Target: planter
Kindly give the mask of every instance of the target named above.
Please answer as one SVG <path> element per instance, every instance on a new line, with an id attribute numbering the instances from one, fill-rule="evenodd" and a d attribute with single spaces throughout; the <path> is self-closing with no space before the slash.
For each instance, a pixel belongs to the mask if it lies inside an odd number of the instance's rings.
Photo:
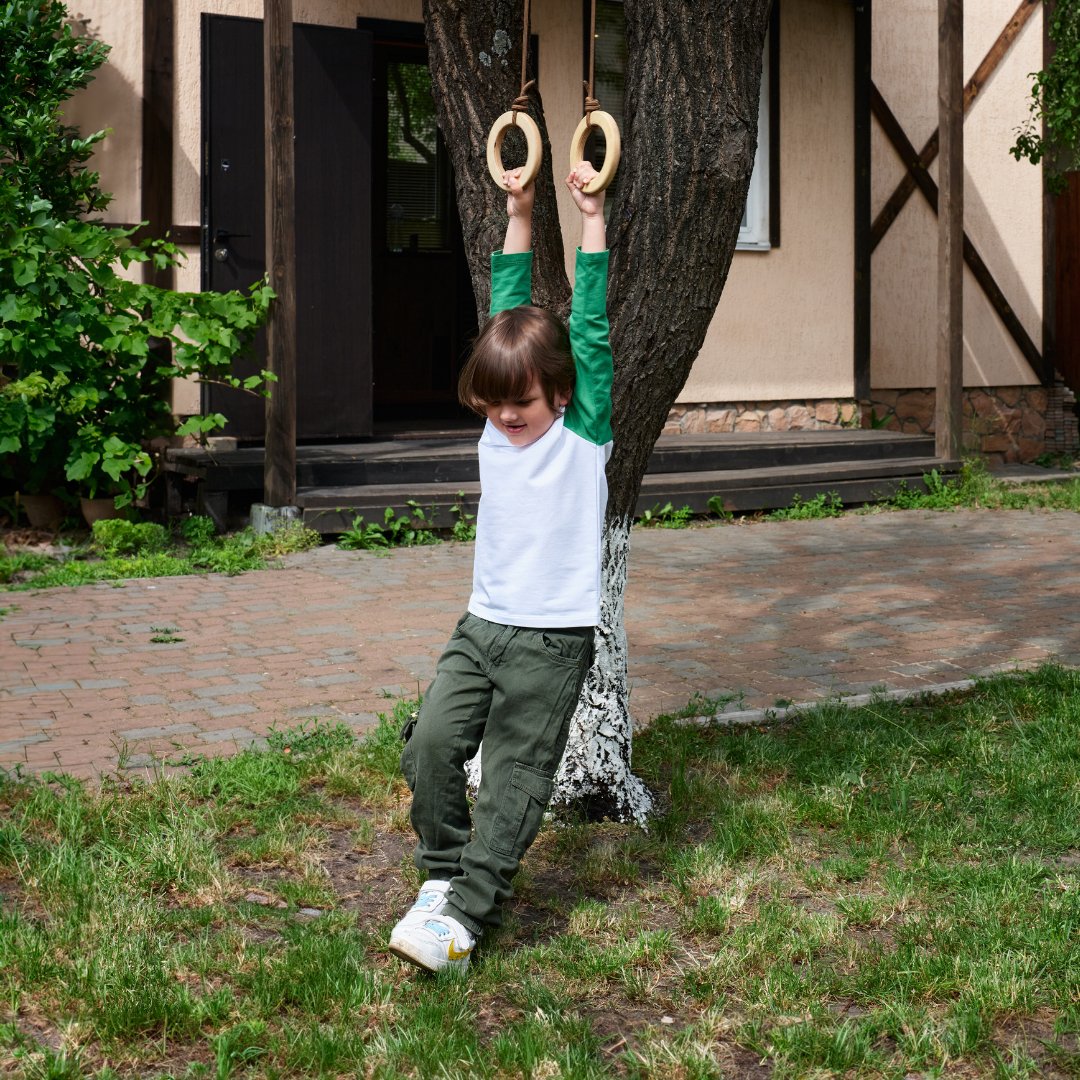
<path id="1" fill-rule="evenodd" d="M 95 521 L 121 517 L 121 512 L 115 507 L 115 501 L 114 497 L 92 498 L 81 497 L 80 502 L 83 516 L 88 526 L 92 527 Z"/>
<path id="2" fill-rule="evenodd" d="M 64 506 L 61 500 L 55 495 L 46 493 L 36 494 L 19 494 L 19 503 L 25 511 L 29 524 L 36 528 L 56 531 L 64 520 Z"/>

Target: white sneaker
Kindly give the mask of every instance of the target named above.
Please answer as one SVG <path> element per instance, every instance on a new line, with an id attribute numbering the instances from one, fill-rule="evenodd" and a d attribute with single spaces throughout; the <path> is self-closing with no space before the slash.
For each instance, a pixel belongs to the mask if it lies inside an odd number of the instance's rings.
<path id="1" fill-rule="evenodd" d="M 448 968 L 463 971 L 467 968 L 476 938 L 456 919 L 444 913 L 429 916 L 422 922 L 406 923 L 404 919 L 396 925 L 391 935 L 389 948 L 395 955 L 428 971 L 435 972 Z"/>
<path id="2" fill-rule="evenodd" d="M 412 906 L 399 922 L 395 925 L 391 936 L 397 933 L 399 928 L 409 925 L 423 923 L 429 917 L 437 913 L 445 903 L 445 897 L 450 885 L 449 881 L 433 879 L 428 881 L 421 887 L 416 900 Z"/>

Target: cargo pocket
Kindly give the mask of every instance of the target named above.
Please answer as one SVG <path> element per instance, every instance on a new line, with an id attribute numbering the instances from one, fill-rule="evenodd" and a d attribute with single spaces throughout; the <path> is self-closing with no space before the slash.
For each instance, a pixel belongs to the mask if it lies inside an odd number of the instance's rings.
<path id="1" fill-rule="evenodd" d="M 592 627 L 585 630 L 544 630 L 539 632 L 539 639 L 542 650 L 548 658 L 558 664 L 577 668 L 590 666 L 585 662 L 591 655 L 591 648 L 594 631 Z"/>
<path id="2" fill-rule="evenodd" d="M 543 816 L 552 795 L 553 781 L 551 776 L 523 763 L 515 763 L 489 838 L 489 845 L 492 850 L 501 854 L 520 859 L 539 831 Z"/>
<path id="3" fill-rule="evenodd" d="M 400 760 L 400 767 L 410 791 L 415 791 L 416 773 L 414 755 L 411 751 L 410 741 L 418 719 L 418 712 L 413 712 L 402 727 L 399 735 L 405 744 Z"/>

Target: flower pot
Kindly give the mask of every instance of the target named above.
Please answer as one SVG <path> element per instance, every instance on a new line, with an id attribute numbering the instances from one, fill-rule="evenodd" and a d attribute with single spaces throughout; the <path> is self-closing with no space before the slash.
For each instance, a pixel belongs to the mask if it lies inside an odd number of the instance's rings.
<path id="1" fill-rule="evenodd" d="M 38 493 L 36 494 L 19 494 L 19 503 L 25 511 L 27 519 L 30 525 L 38 529 L 57 530 L 63 522 L 64 514 L 64 506 L 62 502 L 56 495 L 49 493 Z"/>
<path id="2" fill-rule="evenodd" d="M 83 516 L 88 526 L 92 527 L 95 521 L 121 517 L 121 512 L 115 507 L 115 501 L 114 497 L 94 498 L 81 497 L 80 502 Z"/>

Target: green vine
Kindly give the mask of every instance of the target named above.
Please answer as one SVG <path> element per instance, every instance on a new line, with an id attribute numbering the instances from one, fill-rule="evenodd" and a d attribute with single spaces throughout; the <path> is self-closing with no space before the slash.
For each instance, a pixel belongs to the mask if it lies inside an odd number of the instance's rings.
<path id="1" fill-rule="evenodd" d="M 1053 56 L 1045 70 L 1032 73 L 1031 103 L 1027 120 L 1017 131 L 1017 138 L 1010 151 L 1016 159 L 1026 158 L 1036 165 L 1043 163 L 1048 189 L 1054 193 L 1061 193 L 1066 187 L 1066 173 L 1075 168 L 1080 157 L 1080 0 L 1058 0 L 1046 5 L 1049 15 L 1049 36 L 1054 46 Z"/>

